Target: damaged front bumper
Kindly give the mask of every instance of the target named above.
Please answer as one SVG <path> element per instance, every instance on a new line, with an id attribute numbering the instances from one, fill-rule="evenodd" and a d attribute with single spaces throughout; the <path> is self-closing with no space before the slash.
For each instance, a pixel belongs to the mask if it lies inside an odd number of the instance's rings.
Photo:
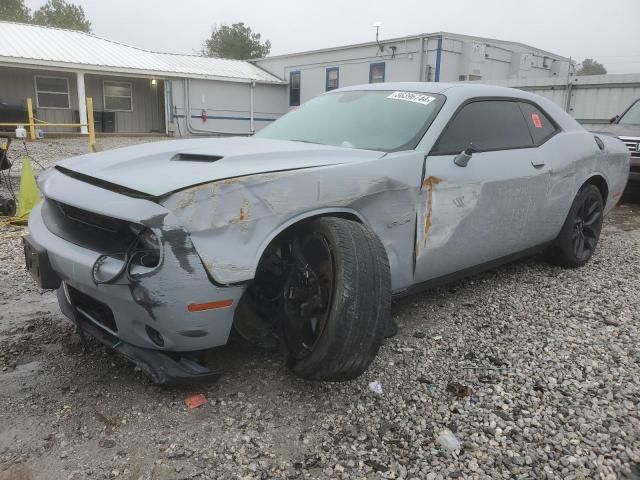
<path id="1" fill-rule="evenodd" d="M 226 344 L 231 329 L 235 308 L 244 291 L 244 286 L 220 286 L 213 283 L 186 233 L 170 211 L 152 201 L 127 197 L 56 174 L 53 183 L 49 178 L 44 187 L 45 200 L 32 210 L 29 221 L 29 242 L 36 246 L 33 250 L 43 253 L 52 271 L 61 279 L 58 294 L 61 310 L 88 333 L 122 353 L 137 364 L 158 382 L 163 383 L 170 377 L 198 378 L 205 373 L 184 360 L 179 366 L 179 353 L 199 351 Z M 96 283 L 96 265 L 101 256 L 107 260 L 99 264 L 99 278 L 109 278 L 116 275 L 123 265 L 123 259 L 106 248 L 98 248 L 77 235 L 83 229 L 62 225 L 59 218 L 53 224 L 46 211 L 54 203 L 69 204 L 81 210 L 76 198 L 92 199 L 83 211 L 145 226 L 157 234 L 161 253 L 158 265 L 151 267 L 136 265 L 131 267 L 132 276 L 124 275 L 109 284 Z M 75 231 L 75 236 L 66 234 L 65 229 Z"/>
<path id="2" fill-rule="evenodd" d="M 67 286 L 63 284 L 57 291 L 59 304 L 63 313 L 73 320 L 82 336 L 88 335 L 96 339 L 104 345 L 115 350 L 137 366 L 158 385 L 169 385 L 199 383 L 211 382 L 216 380 L 220 377 L 221 373 L 210 370 L 184 354 L 173 354 L 158 350 L 142 348 L 124 342 L 104 328 L 100 328 L 97 319 L 80 307 L 73 303 Z"/>

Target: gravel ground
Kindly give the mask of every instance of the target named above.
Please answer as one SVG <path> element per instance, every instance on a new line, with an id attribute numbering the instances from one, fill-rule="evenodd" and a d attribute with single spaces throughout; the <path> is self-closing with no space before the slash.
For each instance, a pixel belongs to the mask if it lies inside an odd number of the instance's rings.
<path id="1" fill-rule="evenodd" d="M 349 383 L 312 383 L 289 374 L 280 355 L 239 343 L 211 351 L 208 362 L 226 373 L 218 383 L 198 388 L 158 388 L 117 355 L 94 344 L 85 354 L 70 324 L 58 313 L 53 294 L 37 289 L 23 270 L 19 238 L 0 240 L 0 406 L 0 479 L 65 479 L 310 478 L 405 478 L 410 479 L 493 478 L 640 478 L 640 295 L 637 285 L 640 274 L 640 195 L 628 197 L 606 223 L 596 256 L 586 267 L 572 271 L 551 266 L 537 256 L 395 304 L 393 314 L 401 329 L 397 336 L 386 340 L 378 358 L 362 377 Z M 188 409 L 183 400 L 192 393 L 203 393 L 208 401 L 197 409 Z M 380 382 L 381 393 L 372 392 L 371 382 Z"/>

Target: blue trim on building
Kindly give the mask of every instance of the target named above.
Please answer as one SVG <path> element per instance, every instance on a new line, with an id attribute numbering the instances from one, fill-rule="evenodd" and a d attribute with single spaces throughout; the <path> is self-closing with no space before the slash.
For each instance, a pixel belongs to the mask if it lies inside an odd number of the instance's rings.
<path id="1" fill-rule="evenodd" d="M 301 102 L 301 70 L 296 70 L 289 73 L 289 87 L 288 85 L 289 93 L 289 106 L 299 106 Z M 293 77 L 296 73 L 298 76 L 298 96 L 297 103 L 292 99 L 291 90 Z"/>
<path id="2" fill-rule="evenodd" d="M 442 45 L 443 41 L 442 36 L 439 36 L 437 42 L 436 58 L 435 75 L 435 82 L 439 82 L 440 80 L 441 59 L 442 57 Z"/>
<path id="3" fill-rule="evenodd" d="M 382 80 L 383 84 L 385 82 L 386 74 L 386 66 L 385 62 L 379 62 L 377 63 L 373 63 L 368 66 L 370 66 L 369 73 L 369 83 L 372 83 L 372 77 L 373 69 L 376 67 L 382 66 L 383 69 L 382 74 Z"/>
<path id="4" fill-rule="evenodd" d="M 330 67 L 326 69 L 325 87 L 325 91 L 329 91 L 334 89 L 339 88 L 339 67 Z M 333 71 L 337 72 L 336 87 L 335 87 L 331 89 L 329 87 L 329 73 L 331 72 Z"/>
<path id="5" fill-rule="evenodd" d="M 251 121 L 250 117 L 239 117 L 223 116 L 219 116 L 207 115 L 206 120 L 234 120 Z M 277 119 L 266 118 L 262 118 L 254 117 L 254 121 L 262 121 L 269 122 L 277 120 Z M 202 119 L 202 115 L 191 115 L 191 119 Z M 176 118 L 185 118 L 185 115 L 181 114 L 177 114 L 173 116 Z"/>

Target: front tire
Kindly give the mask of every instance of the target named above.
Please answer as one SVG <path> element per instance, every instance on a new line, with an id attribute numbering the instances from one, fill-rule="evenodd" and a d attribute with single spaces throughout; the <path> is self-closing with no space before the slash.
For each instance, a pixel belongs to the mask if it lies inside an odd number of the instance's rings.
<path id="1" fill-rule="evenodd" d="M 579 267 L 587 263 L 593 254 L 599 240 L 603 221 L 604 204 L 602 196 L 598 188 L 592 184 L 585 184 L 579 191 L 575 198 L 563 227 L 558 237 L 545 253 L 551 263 L 562 266 L 574 268 Z"/>
<path id="2" fill-rule="evenodd" d="M 390 316 L 391 297 L 390 270 L 385 249 L 377 236 L 362 224 L 341 218 L 318 218 L 305 225 L 295 234 L 291 244 L 289 270 L 285 281 L 282 314 L 282 340 L 288 367 L 298 376 L 313 380 L 342 381 L 352 379 L 362 374 L 374 359 L 380 347 Z"/>

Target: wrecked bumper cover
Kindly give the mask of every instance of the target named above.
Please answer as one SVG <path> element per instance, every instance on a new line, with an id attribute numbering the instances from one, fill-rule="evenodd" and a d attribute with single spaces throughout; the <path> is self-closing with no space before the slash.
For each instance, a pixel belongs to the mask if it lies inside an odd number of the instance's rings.
<path id="1" fill-rule="evenodd" d="M 102 327 L 123 341 L 142 348 L 150 348 L 176 352 L 202 350 L 225 344 L 232 325 L 234 309 L 245 287 L 219 287 L 210 282 L 206 271 L 184 232 L 179 247 L 169 245 L 170 237 L 177 237 L 176 230 L 163 237 L 163 257 L 160 265 L 152 269 L 136 266 L 132 271 L 137 274 L 137 281 L 131 281 L 124 277 L 111 284 L 98 284 L 94 282 L 96 261 L 107 252 L 90 250 L 55 235 L 47 228 L 42 218 L 42 203 L 35 207 L 30 216 L 29 225 L 31 239 L 46 250 L 51 267 L 57 274 L 63 283 L 83 295 L 96 305 L 108 308 L 112 317 L 111 322 L 103 322 Z M 122 268 L 123 260 L 111 257 L 100 266 L 99 277 L 104 278 L 112 277 Z M 228 298 L 229 306 L 225 308 L 197 311 L 190 311 L 189 306 Z M 150 334 L 150 329 L 158 333 L 162 341 Z"/>
<path id="2" fill-rule="evenodd" d="M 31 255 L 37 261 L 36 268 L 46 264 L 59 279 L 58 297 L 62 312 L 77 323 L 76 314 L 69 306 L 69 290 L 82 300 L 84 330 L 129 358 L 160 383 L 167 383 L 169 379 L 196 379 L 212 373 L 202 371 L 185 359 L 180 361 L 180 353 L 204 350 L 226 344 L 231 329 L 235 308 L 244 291 L 245 286 L 222 286 L 214 284 L 187 234 L 169 210 L 149 200 L 126 197 L 55 173 L 47 179 L 43 189 L 45 199 L 32 210 L 29 220 Z M 122 267 L 124 261 L 106 247 L 98 247 L 77 236 L 79 229 L 67 228 L 77 234 L 74 238 L 53 228 L 51 218 L 47 217 L 47 204 L 58 202 L 82 210 L 82 198 L 91 198 L 91 211 L 85 212 L 141 225 L 157 234 L 161 256 L 157 265 L 150 267 L 135 265 L 131 270 L 135 280 L 125 274 L 109 284 L 96 283 L 96 264 L 99 263 L 99 278 L 112 278 Z M 101 264 L 97 261 L 102 257 L 108 257 Z"/>
<path id="3" fill-rule="evenodd" d="M 58 290 L 58 300 L 62 311 L 74 321 L 81 336 L 89 335 L 104 345 L 116 351 L 138 367 L 142 371 L 149 376 L 156 385 L 171 385 L 213 382 L 221 376 L 220 372 L 212 371 L 185 355 L 174 355 L 158 350 L 137 347 L 122 341 L 117 337 L 106 330 L 99 327 L 86 316 L 86 312 L 81 311 L 78 307 L 70 302 L 63 287 Z"/>

